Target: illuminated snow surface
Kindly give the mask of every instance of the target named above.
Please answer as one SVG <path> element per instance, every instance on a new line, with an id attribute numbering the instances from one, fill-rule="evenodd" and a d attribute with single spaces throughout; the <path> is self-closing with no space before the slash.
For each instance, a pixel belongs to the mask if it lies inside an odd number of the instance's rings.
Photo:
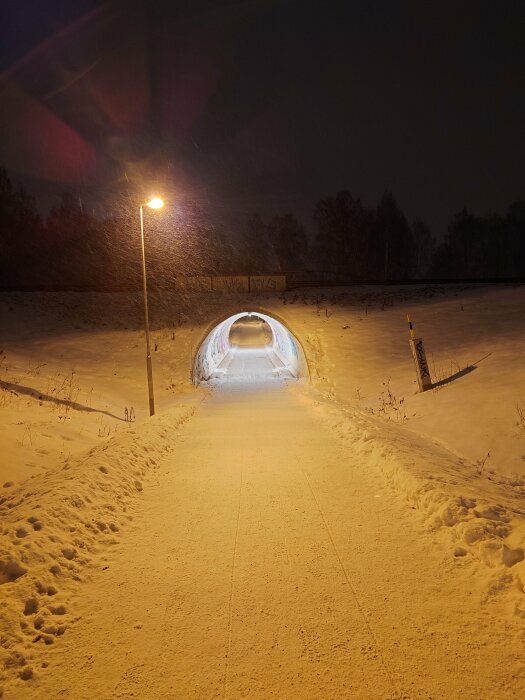
<path id="1" fill-rule="evenodd" d="M 272 350 L 271 348 L 231 348 L 212 376 L 213 379 L 221 379 L 225 382 L 234 381 L 247 384 L 253 382 L 261 383 L 270 382 L 276 378 L 294 378 L 290 371 Z"/>
<path id="2" fill-rule="evenodd" d="M 157 416 L 148 419 L 140 295 L 2 294 L 0 300 L 2 332 L 0 427 L 0 695 L 3 700 L 140 698 L 146 700 L 183 698 L 512 699 L 525 697 L 525 534 L 524 481 L 525 428 L 516 409 L 525 398 L 523 357 L 525 297 L 523 288 L 429 288 L 311 290 L 272 298 L 151 295 Z M 409 310 L 425 340 L 433 372 L 443 383 L 431 392 L 417 395 L 404 315 Z M 214 328 L 239 313 L 214 375 L 194 387 L 196 357 Z M 273 350 L 274 338 L 262 321 L 246 321 L 246 308 L 278 320 L 306 357 L 297 378 Z M 125 423 L 132 407 L 138 421 Z"/>

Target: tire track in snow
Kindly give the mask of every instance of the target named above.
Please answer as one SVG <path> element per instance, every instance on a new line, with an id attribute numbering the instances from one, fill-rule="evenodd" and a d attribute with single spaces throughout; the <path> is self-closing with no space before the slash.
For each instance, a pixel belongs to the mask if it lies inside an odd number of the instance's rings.
<path id="1" fill-rule="evenodd" d="M 396 697 L 401 697 L 392 673 L 385 660 L 384 655 L 372 628 L 369 623 L 363 609 L 352 580 L 345 566 L 334 540 L 332 533 L 313 488 L 310 480 L 306 472 L 302 469 L 302 473 L 307 483 L 313 499 L 323 522 L 324 527 L 330 540 L 333 550 L 338 561 L 342 572 L 349 586 L 357 607 L 367 630 L 380 656 L 381 664 L 394 692 Z"/>
<path id="2" fill-rule="evenodd" d="M 223 698 L 226 698 L 230 655 L 231 651 L 232 634 L 233 604 L 235 569 L 235 564 L 236 560 L 240 520 L 241 504 L 243 481 L 243 472 L 241 466 L 240 475 L 240 479 L 238 499 L 238 504 L 234 542 L 231 569 L 231 576 L 230 591 L 228 609 L 228 635 L 224 674 L 223 685 Z"/>

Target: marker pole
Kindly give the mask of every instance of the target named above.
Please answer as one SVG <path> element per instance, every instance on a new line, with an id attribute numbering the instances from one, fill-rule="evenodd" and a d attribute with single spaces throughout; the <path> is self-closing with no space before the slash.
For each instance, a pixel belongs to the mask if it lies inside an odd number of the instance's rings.
<path id="1" fill-rule="evenodd" d="M 432 383 L 423 342 L 422 338 L 416 338 L 412 322 L 409 314 L 407 314 L 407 319 L 409 326 L 410 338 L 409 342 L 416 368 L 417 379 L 420 393 L 432 388 Z"/>

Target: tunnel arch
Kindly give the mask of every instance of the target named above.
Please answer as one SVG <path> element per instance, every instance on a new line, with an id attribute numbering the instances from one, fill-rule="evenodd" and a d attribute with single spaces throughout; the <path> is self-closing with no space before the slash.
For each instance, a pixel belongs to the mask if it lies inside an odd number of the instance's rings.
<path id="1" fill-rule="evenodd" d="M 220 320 L 209 325 L 205 333 L 201 338 L 194 353 L 192 372 L 192 383 L 196 385 L 210 379 L 217 368 L 231 348 L 229 336 L 231 328 L 234 322 L 246 316 L 253 316 L 258 317 L 267 322 L 272 331 L 272 339 L 271 348 L 283 363 L 293 377 L 297 379 L 304 378 L 309 380 L 310 376 L 307 360 L 301 343 L 285 321 L 275 315 L 258 308 L 250 307 L 246 310 L 230 312 Z"/>

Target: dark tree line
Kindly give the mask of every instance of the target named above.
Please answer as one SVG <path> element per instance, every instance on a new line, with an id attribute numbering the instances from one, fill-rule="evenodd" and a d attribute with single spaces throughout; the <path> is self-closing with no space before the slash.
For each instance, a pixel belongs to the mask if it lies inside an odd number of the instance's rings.
<path id="1" fill-rule="evenodd" d="M 317 229 L 312 258 L 325 268 L 334 272 L 338 279 L 358 279 L 382 280 L 418 278 L 424 275 L 433 251 L 434 241 L 423 221 L 416 221 L 410 225 L 392 193 L 385 193 L 376 208 L 366 207 L 360 199 L 356 199 L 346 190 L 334 196 L 321 199 L 315 208 L 314 217 Z"/>
<path id="2" fill-rule="evenodd" d="M 266 224 L 259 214 L 255 213 L 248 221 L 244 233 L 239 258 L 237 262 L 240 269 L 252 274 L 262 274 L 270 272 L 285 273 L 300 271 L 307 268 L 309 260 L 309 244 L 308 237 L 303 227 L 292 214 L 274 217 Z"/>
<path id="3" fill-rule="evenodd" d="M 0 168 L 0 276 L 1 284 L 11 283 L 16 274 L 20 284 L 27 284 L 30 280 L 35 278 L 38 253 L 45 243 L 43 224 L 37 211 L 34 199 L 27 195 L 21 186 L 14 187 L 10 180 L 6 171 Z"/>
<path id="4" fill-rule="evenodd" d="M 175 221 L 145 210 L 147 257 L 151 286 L 169 287 L 174 277 L 185 275 L 285 273 L 291 275 L 346 281 L 357 280 L 407 280 L 427 277 L 445 279 L 525 277 L 525 202 L 514 202 L 504 215 L 475 216 L 464 210 L 455 216 L 442 243 L 437 248 L 428 227 L 420 220 L 409 222 L 392 193 L 385 193 L 376 207 L 369 207 L 346 190 L 319 200 L 314 209 L 315 234 L 311 238 L 293 214 L 278 215 L 266 221 L 256 212 L 249 218 L 237 244 L 192 202 L 179 205 Z M 32 199 L 21 186 L 14 186 L 4 168 L 0 170 L 0 287 L 51 286 L 70 288 L 138 288 L 141 278 L 137 199 L 123 191 L 111 215 L 101 219 L 87 212 L 79 199 L 65 193 L 43 222 Z"/>
<path id="5" fill-rule="evenodd" d="M 511 204 L 504 216 L 494 214 L 484 217 L 475 216 L 464 210 L 456 215 L 450 225 L 446 236 L 433 257 L 429 270 L 429 276 L 439 278 L 497 278 L 501 277 L 514 278 L 525 277 L 525 201 L 518 201 Z"/>
<path id="6" fill-rule="evenodd" d="M 20 187 L 13 186 L 5 170 L 0 169 L 0 287 L 27 287 L 36 286 L 78 288 L 91 287 L 100 289 L 115 288 L 139 288 L 142 278 L 138 204 L 126 191 L 113 199 L 116 203 L 111 214 L 104 218 L 96 217 L 84 209 L 81 200 L 68 193 L 63 194 L 60 203 L 53 207 L 43 222 L 37 211 L 35 201 Z M 144 211 L 148 268 L 151 286 L 168 286 L 174 277 L 182 275 L 204 275 L 236 271 L 236 254 L 222 229 L 212 225 L 198 208 L 190 203 L 180 207 L 176 223 L 164 216 L 157 216 L 145 206 Z"/>
<path id="7" fill-rule="evenodd" d="M 377 208 L 366 207 L 360 199 L 356 199 L 346 190 L 335 195 L 321 199 L 316 205 L 313 218 L 316 229 L 316 236 L 310 241 L 304 229 L 292 214 L 277 216 L 266 223 L 258 214 L 254 214 L 248 222 L 244 238 L 244 269 L 251 272 L 274 271 L 293 273 L 309 270 L 330 273 L 334 279 L 396 279 L 413 278 L 424 274 L 429 265 L 434 245 L 433 239 L 424 223 L 419 220 L 410 225 L 391 193 L 385 193 Z"/>

